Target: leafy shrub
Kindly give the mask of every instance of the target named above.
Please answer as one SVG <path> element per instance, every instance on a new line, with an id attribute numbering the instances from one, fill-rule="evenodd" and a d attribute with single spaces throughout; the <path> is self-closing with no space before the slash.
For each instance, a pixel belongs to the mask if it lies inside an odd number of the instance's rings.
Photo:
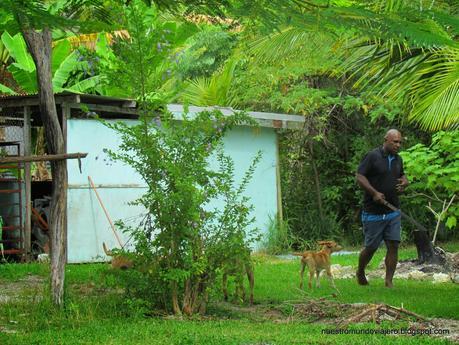
<path id="1" fill-rule="evenodd" d="M 251 206 L 247 197 L 243 195 L 262 154 L 257 154 L 237 187 L 234 178 L 234 164 L 231 158 L 223 154 L 222 139 L 227 130 L 238 124 L 251 122 L 250 118 L 241 113 L 226 118 L 218 111 L 198 113 L 192 120 L 185 115 L 182 121 L 174 121 L 169 114 L 163 114 L 162 118 L 142 117 L 139 125 L 129 126 L 122 122 L 105 124 L 120 134 L 122 142 L 117 152 L 107 151 L 111 158 L 129 164 L 142 176 L 148 188 L 147 192 L 133 203 L 142 205 L 148 214 L 138 227 L 124 226 L 124 231 L 131 234 L 135 245 L 136 269 L 124 280 L 129 297 L 144 299 L 153 306 L 172 310 L 175 314 L 205 312 L 209 290 L 212 286 L 220 269 L 249 250 L 251 243 L 257 239 L 257 229 L 252 229 Z M 218 169 L 211 170 L 208 163 L 212 156 L 218 161 Z M 224 206 L 220 207 L 210 206 L 216 201 Z"/>
<path id="2" fill-rule="evenodd" d="M 444 203 L 448 203 L 454 195 L 458 195 L 459 189 L 459 131 L 454 131 L 446 132 L 440 131 L 432 136 L 432 141 L 430 145 L 425 145 L 420 143 L 413 146 L 401 153 L 404 160 L 405 168 L 405 172 L 411 182 L 409 188 L 411 195 L 416 194 L 417 207 L 424 208 L 431 202 L 433 210 L 441 211 Z M 457 227 L 457 220 L 459 217 L 459 204 L 453 200 L 448 210 L 442 215 L 441 219 L 449 229 L 453 229 Z"/>

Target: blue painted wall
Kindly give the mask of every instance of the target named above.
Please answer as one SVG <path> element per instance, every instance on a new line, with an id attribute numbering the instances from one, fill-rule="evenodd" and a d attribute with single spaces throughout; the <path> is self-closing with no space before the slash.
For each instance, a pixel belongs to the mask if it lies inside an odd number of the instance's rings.
<path id="1" fill-rule="evenodd" d="M 110 247 L 119 247 L 111 228 L 94 192 L 89 186 L 88 175 L 91 177 L 108 212 L 113 221 L 120 219 L 129 224 L 134 224 L 141 219 L 143 212 L 142 207 L 127 205 L 130 201 L 134 200 L 145 192 L 144 183 L 140 176 L 131 168 L 119 162 L 110 162 L 102 149 L 106 148 L 116 150 L 120 141 L 113 131 L 95 120 L 83 119 L 69 119 L 67 123 L 67 152 L 87 152 L 88 156 L 82 160 L 82 173 L 79 172 L 77 160 L 68 160 L 69 185 L 68 198 L 68 262 L 83 262 L 106 260 L 102 247 L 102 241 Z M 265 234 L 269 221 L 269 216 L 274 216 L 277 212 L 276 161 L 276 134 L 273 128 L 265 128 L 237 127 L 227 134 L 224 140 L 225 151 L 235 160 L 236 181 L 240 181 L 258 150 L 263 151 L 263 157 L 256 170 L 253 178 L 246 191 L 255 207 L 254 212 L 256 219 L 255 225 Z M 128 239 L 127 235 L 119 233 L 125 243 Z"/>

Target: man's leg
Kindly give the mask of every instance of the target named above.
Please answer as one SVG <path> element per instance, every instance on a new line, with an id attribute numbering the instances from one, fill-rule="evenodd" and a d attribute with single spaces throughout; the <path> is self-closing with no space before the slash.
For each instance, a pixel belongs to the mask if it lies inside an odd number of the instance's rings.
<path id="1" fill-rule="evenodd" d="M 361 285 L 369 285 L 365 275 L 365 269 L 368 264 L 371 260 L 374 254 L 382 241 L 383 237 L 384 226 L 384 222 L 378 221 L 363 222 L 363 230 L 365 239 L 364 248 L 360 253 L 359 260 L 358 269 L 356 273 L 357 282 Z"/>
<path id="2" fill-rule="evenodd" d="M 361 252 L 359 258 L 359 262 L 358 269 L 356 273 L 357 280 L 358 284 L 363 285 L 368 285 L 368 282 L 365 275 L 365 269 L 368 264 L 371 260 L 373 256 L 377 249 L 378 248 L 373 248 L 365 247 Z"/>
<path id="3" fill-rule="evenodd" d="M 393 285 L 392 281 L 396 268 L 398 260 L 398 247 L 399 243 L 398 241 L 386 240 L 385 243 L 386 243 L 387 251 L 385 259 L 386 272 L 385 281 L 385 286 L 390 288 L 394 286 Z"/>
<path id="4" fill-rule="evenodd" d="M 401 217 L 399 216 L 395 218 L 390 220 L 389 223 L 385 229 L 384 236 L 385 244 L 386 242 L 387 251 L 385 259 L 386 273 L 385 282 L 385 286 L 391 288 L 393 285 L 392 281 L 396 268 L 398 260 L 398 248 L 401 238 Z"/>

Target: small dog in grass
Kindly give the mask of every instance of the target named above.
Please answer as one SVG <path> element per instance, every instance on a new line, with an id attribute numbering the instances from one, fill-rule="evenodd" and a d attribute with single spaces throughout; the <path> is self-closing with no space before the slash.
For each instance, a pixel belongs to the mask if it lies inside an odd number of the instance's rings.
<path id="1" fill-rule="evenodd" d="M 343 249 L 340 245 L 333 241 L 318 241 L 318 243 L 321 247 L 321 251 L 307 251 L 303 253 L 294 253 L 294 255 L 301 256 L 301 264 L 302 266 L 300 276 L 300 289 L 304 288 L 303 287 L 303 281 L 304 271 L 307 264 L 309 271 L 309 280 L 308 285 L 311 290 L 312 286 L 312 282 L 315 272 L 316 276 L 316 285 L 318 289 L 320 286 L 320 282 L 319 275 L 321 271 L 325 269 L 328 276 L 334 288 L 337 290 L 334 282 L 330 267 L 331 267 L 331 262 L 330 257 L 332 252 L 337 252 Z"/>
<path id="2" fill-rule="evenodd" d="M 243 281 L 244 279 L 244 271 L 247 276 L 249 283 L 250 294 L 249 297 L 249 301 L 252 306 L 253 302 L 254 276 L 253 265 L 252 260 L 250 256 L 250 251 L 248 251 L 239 257 L 234 259 L 231 263 L 231 265 L 225 264 L 223 268 L 222 281 L 222 288 L 224 296 L 224 300 L 228 302 L 228 276 L 235 276 L 235 296 L 237 299 L 241 297 L 244 302 L 246 299 L 246 294 Z"/>
<path id="3" fill-rule="evenodd" d="M 111 264 L 112 268 L 117 269 L 123 269 L 121 270 L 129 269 L 133 267 L 133 261 L 126 256 L 122 254 L 118 253 L 114 253 L 106 247 L 105 243 L 103 241 L 103 248 L 106 255 L 112 257 Z"/>

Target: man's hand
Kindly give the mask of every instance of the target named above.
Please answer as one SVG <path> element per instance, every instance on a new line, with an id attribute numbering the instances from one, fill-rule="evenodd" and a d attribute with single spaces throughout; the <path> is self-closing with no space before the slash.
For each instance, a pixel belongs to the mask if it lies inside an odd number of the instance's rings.
<path id="1" fill-rule="evenodd" d="M 399 193 L 403 192 L 408 184 L 409 184 L 407 178 L 404 176 L 400 177 L 402 178 L 397 179 L 396 190 Z"/>
<path id="2" fill-rule="evenodd" d="M 373 201 L 377 202 L 378 203 L 384 204 L 385 198 L 384 194 L 376 191 L 373 195 Z"/>

